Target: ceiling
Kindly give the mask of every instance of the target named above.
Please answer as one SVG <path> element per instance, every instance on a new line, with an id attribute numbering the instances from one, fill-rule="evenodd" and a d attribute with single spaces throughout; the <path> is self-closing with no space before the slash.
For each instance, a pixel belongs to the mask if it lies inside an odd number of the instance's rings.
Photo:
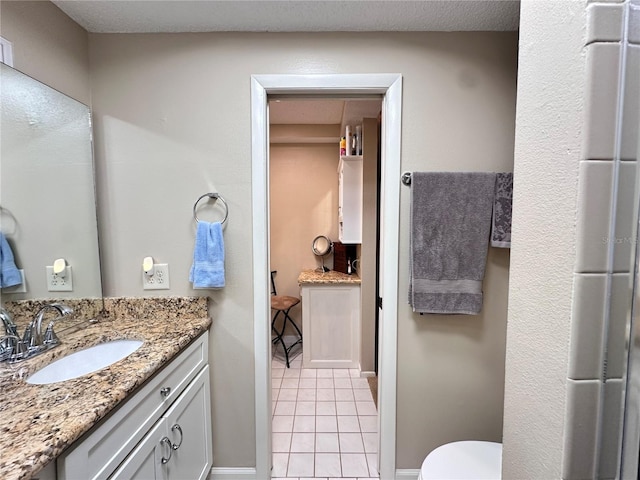
<path id="1" fill-rule="evenodd" d="M 270 124 L 292 125 L 307 125 L 311 124 L 318 125 L 343 125 L 361 123 L 363 118 L 376 118 L 381 110 L 381 98 L 375 99 L 294 99 L 270 100 L 269 105 L 269 118 Z"/>
<path id="2" fill-rule="evenodd" d="M 347 32 L 370 31 L 513 31 L 518 29 L 520 0 L 271 0 L 51 0 L 65 13 L 88 31 L 96 33 L 221 32 L 237 31 L 258 32 L 327 32 L 338 31 Z"/>

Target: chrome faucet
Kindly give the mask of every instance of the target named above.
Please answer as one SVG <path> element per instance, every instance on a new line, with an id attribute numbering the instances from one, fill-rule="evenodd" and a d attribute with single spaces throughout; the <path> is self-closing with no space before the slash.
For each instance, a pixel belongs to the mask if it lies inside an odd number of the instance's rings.
<path id="1" fill-rule="evenodd" d="M 7 311 L 0 307 L 0 317 L 5 330 L 5 335 L 0 334 L 0 361 L 16 362 L 36 355 L 58 345 L 59 341 L 53 329 L 55 322 L 66 316 L 70 315 L 74 312 L 70 307 L 57 303 L 44 305 L 37 313 L 33 320 L 28 325 L 21 340 L 17 333 L 17 328 L 10 315 Z M 43 335 L 42 328 L 42 324 L 45 314 L 52 310 L 59 314 L 51 320 Z"/>
<path id="2" fill-rule="evenodd" d="M 73 309 L 65 305 L 57 303 L 45 304 L 37 313 L 33 320 L 28 325 L 22 340 L 25 344 L 29 345 L 29 349 L 42 349 L 47 346 L 57 345 L 59 341 L 53 329 L 54 323 L 61 318 L 73 314 Z M 57 311 L 59 315 L 50 322 L 44 335 L 42 331 L 42 323 L 44 316 L 49 310 Z"/>
<path id="3" fill-rule="evenodd" d="M 17 334 L 17 327 L 13 321 L 11 315 L 4 308 L 0 307 L 0 319 L 4 328 L 4 334 L 0 336 L 0 361 L 6 360 L 12 355 L 16 353 L 19 342 L 20 344 L 20 339 Z"/>
<path id="4" fill-rule="evenodd" d="M 0 308 L 0 319 L 2 322 L 5 330 L 5 334 L 8 335 L 17 336 L 17 327 L 13 321 L 11 316 L 8 311 L 1 307 Z"/>

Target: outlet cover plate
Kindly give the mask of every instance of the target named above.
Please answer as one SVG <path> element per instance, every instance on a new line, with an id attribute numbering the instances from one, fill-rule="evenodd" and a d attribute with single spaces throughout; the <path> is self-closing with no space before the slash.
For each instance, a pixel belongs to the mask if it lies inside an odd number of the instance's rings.
<path id="1" fill-rule="evenodd" d="M 53 266 L 46 266 L 47 291 L 73 291 L 72 270 L 72 266 L 66 266 L 65 276 L 63 277 L 53 273 Z"/>
<path id="2" fill-rule="evenodd" d="M 170 289 L 170 285 L 169 270 L 168 264 L 154 264 L 154 275 L 147 275 L 143 270 L 142 274 L 143 290 L 153 290 Z"/>

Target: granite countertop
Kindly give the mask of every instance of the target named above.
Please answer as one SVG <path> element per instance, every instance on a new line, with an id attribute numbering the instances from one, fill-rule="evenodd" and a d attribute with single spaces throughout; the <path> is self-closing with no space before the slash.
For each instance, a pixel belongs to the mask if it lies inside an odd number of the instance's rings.
<path id="1" fill-rule="evenodd" d="M 348 275 L 340 272 L 334 271 L 325 272 L 313 270 L 303 270 L 298 277 L 298 282 L 300 285 L 307 284 L 361 284 L 361 278 L 356 274 Z"/>
<path id="2" fill-rule="evenodd" d="M 169 309 L 153 308 L 154 318 L 137 318 L 126 316 L 127 308 L 121 309 L 119 315 L 101 319 L 92 324 L 85 321 L 77 327 L 59 331 L 61 345 L 43 354 L 16 364 L 0 363 L 1 398 L 0 407 L 0 478 L 7 480 L 31 478 L 60 454 L 197 337 L 209 328 L 212 320 L 206 315 L 206 298 L 203 309 L 195 309 L 185 316 Z M 79 378 L 47 385 L 29 385 L 23 379 L 53 360 L 89 346 L 115 339 L 137 339 L 145 341 L 139 349 L 124 359 L 106 368 Z M 174 307 L 183 300 L 179 299 Z"/>

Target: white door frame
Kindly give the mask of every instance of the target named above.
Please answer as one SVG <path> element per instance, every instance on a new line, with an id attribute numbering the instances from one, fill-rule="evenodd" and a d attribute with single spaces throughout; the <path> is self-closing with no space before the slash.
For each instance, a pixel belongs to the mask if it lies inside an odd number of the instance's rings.
<path id="1" fill-rule="evenodd" d="M 382 209 L 381 240 L 384 246 L 384 254 L 381 260 L 381 269 L 384 273 L 381 283 L 384 306 L 379 327 L 379 389 L 378 402 L 380 438 L 379 459 L 381 480 L 395 479 L 396 435 L 397 321 L 400 182 L 402 91 L 402 78 L 400 74 L 331 74 L 327 75 L 252 75 L 251 80 L 252 189 L 253 269 L 255 380 L 256 460 L 256 479 L 270 478 L 271 458 L 271 369 L 270 365 L 271 337 L 269 274 L 269 138 L 267 94 L 317 94 L 328 95 L 363 94 L 383 94 L 381 172 Z"/>

